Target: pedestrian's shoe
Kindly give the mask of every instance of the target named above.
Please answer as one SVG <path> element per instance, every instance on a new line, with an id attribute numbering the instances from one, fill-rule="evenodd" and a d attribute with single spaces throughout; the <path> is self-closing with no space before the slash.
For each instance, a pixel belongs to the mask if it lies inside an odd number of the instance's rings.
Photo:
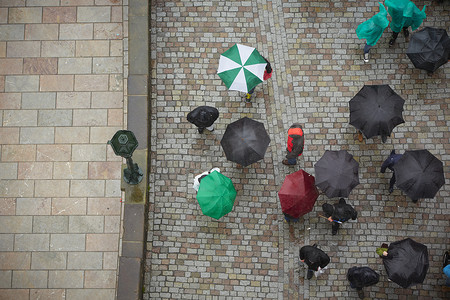
<path id="1" fill-rule="evenodd" d="M 382 135 L 381 138 L 383 143 L 386 143 L 387 140 L 387 136 L 386 135 Z"/>
<path id="2" fill-rule="evenodd" d="M 361 131 L 358 131 L 358 140 L 359 142 L 363 142 L 363 135 Z"/>
<path id="3" fill-rule="evenodd" d="M 204 132 L 204 128 L 198 128 L 198 133 L 202 134 Z"/>
<path id="4" fill-rule="evenodd" d="M 409 37 L 409 32 L 408 28 L 403 28 L 403 32 L 406 39 L 407 38 Z"/>
<path id="5" fill-rule="evenodd" d="M 367 62 L 365 63 L 369 62 L 369 53 L 364 53 L 364 62 Z"/>
<path id="6" fill-rule="evenodd" d="M 360 289 L 356 292 L 358 292 L 358 295 L 359 299 L 364 299 L 364 293 L 362 289 Z"/>
<path id="7" fill-rule="evenodd" d="M 414 203 L 417 203 L 418 201 L 418 199 L 412 199 L 413 204 Z"/>
<path id="8" fill-rule="evenodd" d="M 307 279 L 310 280 L 313 276 L 314 274 L 312 270 L 308 269 L 307 274 Z"/>
<path id="9" fill-rule="evenodd" d="M 337 233 L 337 229 L 332 229 L 332 235 L 336 235 Z"/>
<path id="10" fill-rule="evenodd" d="M 292 166 L 296 164 L 289 164 L 288 160 L 286 159 L 285 158 L 282 162 L 282 164 L 289 166 Z"/>
<path id="11" fill-rule="evenodd" d="M 393 187 L 390 187 L 389 189 L 389 193 L 390 195 L 393 191 Z"/>
<path id="12" fill-rule="evenodd" d="M 389 45 L 390 47 L 394 45 L 395 41 L 394 37 L 393 39 L 392 37 L 389 42 Z"/>

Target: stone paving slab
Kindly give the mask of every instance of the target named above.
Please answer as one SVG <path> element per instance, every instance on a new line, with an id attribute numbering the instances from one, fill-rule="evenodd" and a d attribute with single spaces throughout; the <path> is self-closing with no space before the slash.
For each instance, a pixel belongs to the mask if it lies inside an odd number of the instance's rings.
<path id="1" fill-rule="evenodd" d="M 116 131 L 125 128 L 127 53 L 126 49 L 128 0 L 0 0 L 0 229 L 0 299 L 115 299 L 116 292 L 121 231 L 122 195 L 120 188 L 122 158 L 116 156 L 106 143 Z"/>
<path id="2" fill-rule="evenodd" d="M 387 46 L 391 32 L 389 27 L 371 53 L 371 60 L 366 65 L 362 60 L 362 41 L 358 40 L 354 31 L 358 24 L 378 12 L 378 1 L 294 1 L 290 0 L 208 1 L 152 1 L 151 33 L 152 99 L 152 122 L 149 229 L 148 233 L 145 299 L 330 299 L 357 298 L 356 291 L 350 289 L 345 275 L 350 266 L 370 266 L 381 274 L 380 283 L 368 289 L 366 295 L 370 299 L 445 299 L 449 294 L 443 290 L 442 255 L 449 245 L 449 122 L 450 69 L 448 63 L 429 77 L 425 72 L 414 68 L 405 54 L 407 45 L 401 34 L 393 48 Z M 347 149 L 360 164 L 360 184 L 350 193 L 349 202 L 358 210 L 359 218 L 343 225 L 337 236 L 331 236 L 330 224 L 318 217 L 322 203 L 337 201 L 320 195 L 313 211 L 291 226 L 284 224 L 277 193 L 286 175 L 301 168 L 314 175 L 314 165 L 325 150 Z M 401 154 L 406 150 L 426 148 L 443 161 L 446 183 L 434 199 L 426 199 L 414 204 L 399 190 L 387 195 L 387 187 L 391 174 L 380 174 L 378 168 L 393 148 Z M 388 84 L 405 99 L 404 124 L 397 126 L 385 145 L 376 137 L 359 144 L 355 128 L 349 125 L 348 102 L 365 84 Z M 254 46 L 271 62 L 274 72 L 272 78 L 257 87 L 251 104 L 245 103 L 240 93 L 227 90 L 216 73 L 219 55 L 235 43 Z M 429 246 L 430 267 L 424 283 L 409 289 L 403 289 L 389 281 L 375 250 L 382 242 L 391 242 L 409 237 Z M 219 142 L 227 124 L 245 116 L 263 122 L 272 140 L 264 159 L 244 169 L 225 159 Z M 232 179 L 238 193 L 233 211 L 218 221 L 205 216 L 200 211 L 192 185 L 194 175 L 218 166 L 222 173 Z M 299 247 L 317 242 L 331 257 L 329 269 L 323 276 L 309 281 L 304 279 L 305 269 L 298 257 Z M 298 166 L 290 169 L 280 163 L 285 154 L 286 132 L 294 121 L 305 125 L 305 151 Z M 221 112 L 213 133 L 199 135 L 195 127 L 186 120 L 187 113 L 198 105 L 213 105 Z M 427 18 L 423 25 L 450 28 L 450 16 L 447 4 L 417 0 L 418 8 L 427 5 Z"/>

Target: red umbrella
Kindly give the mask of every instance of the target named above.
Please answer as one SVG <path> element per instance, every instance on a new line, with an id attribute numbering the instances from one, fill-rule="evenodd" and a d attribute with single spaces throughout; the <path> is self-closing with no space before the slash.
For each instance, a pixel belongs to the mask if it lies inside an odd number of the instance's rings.
<path id="1" fill-rule="evenodd" d="M 315 177 L 302 170 L 300 170 L 291 174 L 287 175 L 278 194 L 283 212 L 294 218 L 297 218 L 304 215 L 312 210 L 319 193 L 315 185 Z"/>

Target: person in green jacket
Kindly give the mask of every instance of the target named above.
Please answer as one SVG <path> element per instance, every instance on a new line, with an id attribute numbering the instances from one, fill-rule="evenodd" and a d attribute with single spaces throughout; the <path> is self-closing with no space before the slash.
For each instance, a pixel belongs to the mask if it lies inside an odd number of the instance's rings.
<path id="1" fill-rule="evenodd" d="M 390 40 L 388 45 L 393 46 L 399 34 L 402 29 L 406 39 L 409 35 L 408 27 L 411 27 L 413 32 L 421 25 L 423 21 L 426 17 L 425 10 L 426 6 L 423 7 L 422 11 L 412 2 L 409 0 L 386 0 L 384 4 L 388 7 L 388 11 L 391 17 L 391 21 L 390 26 L 393 32 L 392 38 Z"/>
<path id="2" fill-rule="evenodd" d="M 381 2 L 379 2 L 380 8 L 380 12 L 368 20 L 359 25 L 356 30 L 356 33 L 359 39 L 366 39 L 366 43 L 364 49 L 364 61 L 367 62 L 369 61 L 369 52 L 371 48 L 375 45 L 380 38 L 386 27 L 388 26 L 389 22 L 387 18 L 387 12 L 385 8 Z"/>

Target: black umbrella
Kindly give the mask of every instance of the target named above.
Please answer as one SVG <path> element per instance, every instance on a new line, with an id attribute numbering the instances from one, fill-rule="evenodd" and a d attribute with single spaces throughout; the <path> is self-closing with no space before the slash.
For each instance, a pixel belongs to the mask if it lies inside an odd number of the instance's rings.
<path id="1" fill-rule="evenodd" d="M 407 196 L 414 200 L 421 198 L 434 198 L 439 189 L 444 185 L 445 181 L 443 170 L 443 163 L 427 150 L 415 150 L 413 151 L 406 151 L 396 164 L 393 167 L 396 179 L 396 186 L 407 194 Z"/>
<path id="2" fill-rule="evenodd" d="M 389 244 L 388 252 L 388 256 L 383 258 L 383 262 L 389 279 L 396 283 L 402 287 L 407 288 L 413 285 L 422 283 L 424 281 L 429 265 L 427 246 L 417 242 L 409 238 Z"/>
<path id="3" fill-rule="evenodd" d="M 359 184 L 358 170 L 359 166 L 358 162 L 346 150 L 332 151 L 327 150 L 324 154 L 314 166 L 315 172 L 316 184 L 329 198 L 338 197 L 347 197 L 353 188 Z"/>
<path id="4" fill-rule="evenodd" d="M 228 125 L 221 141 L 221 144 L 228 160 L 235 162 L 243 166 L 247 166 L 262 159 L 270 142 L 270 138 L 264 127 L 263 123 L 245 117 Z"/>
<path id="5" fill-rule="evenodd" d="M 389 85 L 366 85 L 349 101 L 350 113 L 350 124 L 352 125 L 362 132 L 368 138 L 379 135 L 386 137 L 390 135 L 395 126 L 404 123 L 403 116 L 402 118 L 403 107 L 405 100 L 395 93 Z M 383 142 L 386 140 L 383 137 Z"/>
<path id="6" fill-rule="evenodd" d="M 422 69 L 433 72 L 442 65 L 446 63 L 450 57 L 450 39 L 445 29 L 428 27 L 425 28 L 416 32 L 412 36 L 406 53 L 416 68 Z"/>

